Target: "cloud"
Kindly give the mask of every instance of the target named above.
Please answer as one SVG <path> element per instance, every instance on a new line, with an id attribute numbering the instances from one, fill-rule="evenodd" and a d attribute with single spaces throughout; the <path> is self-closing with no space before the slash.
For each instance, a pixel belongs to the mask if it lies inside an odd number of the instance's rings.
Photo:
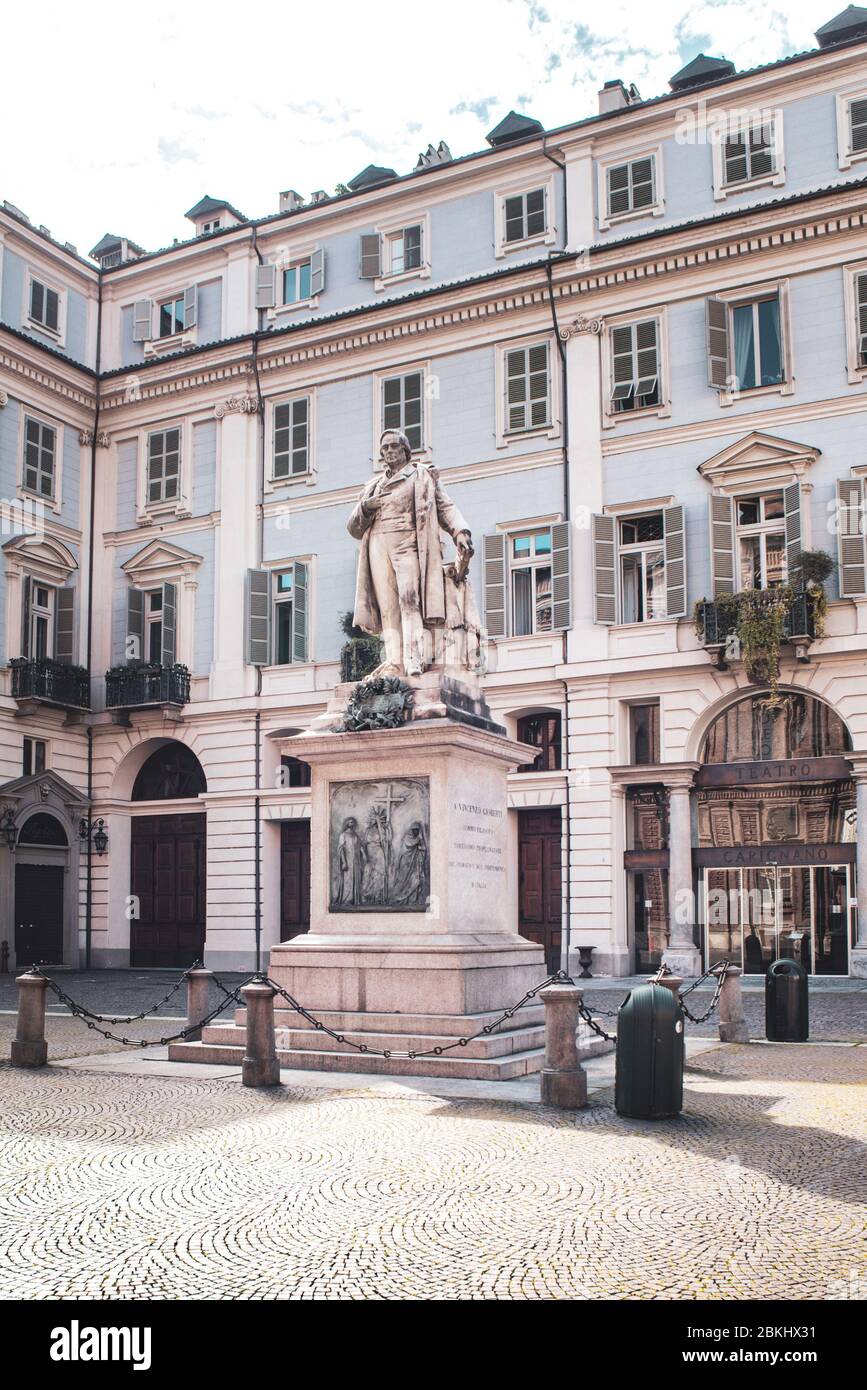
<path id="1" fill-rule="evenodd" d="M 181 161 L 192 160 L 197 160 L 197 152 L 193 149 L 184 146 L 181 140 L 171 140 L 161 136 L 157 143 L 158 153 L 165 164 L 175 164 Z"/>

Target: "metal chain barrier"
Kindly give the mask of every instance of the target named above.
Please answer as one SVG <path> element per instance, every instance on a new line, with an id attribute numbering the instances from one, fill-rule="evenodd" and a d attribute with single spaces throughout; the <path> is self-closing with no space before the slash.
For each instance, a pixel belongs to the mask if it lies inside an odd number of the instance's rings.
<path id="1" fill-rule="evenodd" d="M 681 1006 L 688 1019 L 695 1024 L 701 1024 L 708 1020 L 717 1007 L 726 976 L 726 971 L 731 963 L 727 960 L 718 963 L 705 972 L 702 976 L 680 992 L 679 997 Z M 684 996 L 690 993 L 711 976 L 717 976 L 717 982 L 711 1003 L 706 1011 L 700 1015 L 694 1015 L 685 1003 Z"/>
<path id="2" fill-rule="evenodd" d="M 617 1037 L 607 1033 L 602 1026 L 598 1025 L 595 1021 L 593 1015 L 587 1006 L 582 1002 L 578 1009 L 579 1015 L 592 1031 L 605 1040 L 611 1042 L 615 1042 Z M 596 1010 L 596 1017 L 617 1017 L 618 1011 L 608 1011 Z"/>
<path id="3" fill-rule="evenodd" d="M 166 995 L 148 1009 L 129 1016 L 117 1016 L 103 1015 L 90 1011 L 86 1006 L 75 1003 L 63 993 L 63 999 L 78 1017 L 93 1020 L 97 1023 L 126 1024 L 143 1020 L 154 1014 L 173 997 L 196 969 L 204 968 L 202 960 L 196 960 L 170 988 Z M 226 998 L 236 998 L 236 993 L 225 986 L 218 976 L 210 972 L 213 983 L 221 990 Z M 56 993 L 59 988 L 45 973 L 40 962 L 30 966 L 30 973 L 36 973 L 49 980 Z"/>

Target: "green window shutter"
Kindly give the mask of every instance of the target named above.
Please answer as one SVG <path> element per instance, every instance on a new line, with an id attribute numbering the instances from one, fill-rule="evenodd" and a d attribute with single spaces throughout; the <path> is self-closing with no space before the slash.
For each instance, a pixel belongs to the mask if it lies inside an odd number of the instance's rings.
<path id="1" fill-rule="evenodd" d="M 542 343 L 528 349 L 529 401 L 530 407 L 530 427 L 540 427 L 551 423 L 548 343 Z"/>
<path id="2" fill-rule="evenodd" d="M 197 325 L 198 293 L 198 289 L 197 285 L 190 285 L 184 291 L 184 326 L 186 330 Z"/>
<path id="3" fill-rule="evenodd" d="M 570 527 L 568 523 L 557 523 L 551 527 L 552 547 L 552 625 L 554 629 L 567 630 L 571 625 L 571 576 Z"/>
<path id="4" fill-rule="evenodd" d="M 867 365 L 867 272 L 855 276 L 856 316 L 856 330 L 858 359 L 860 365 Z"/>
<path id="5" fill-rule="evenodd" d="M 706 301 L 706 330 L 708 377 L 708 385 L 720 391 L 726 390 L 729 382 L 729 345 L 728 308 L 725 302 L 715 297 L 708 297 Z"/>
<path id="6" fill-rule="evenodd" d="M 748 177 L 748 158 L 745 137 L 738 136 L 726 140 L 724 147 L 724 181 L 726 185 L 745 181 Z"/>
<path id="7" fill-rule="evenodd" d="M 851 102 L 849 107 L 850 129 L 850 149 L 853 154 L 867 150 L 867 99 L 859 99 Z"/>
<path id="8" fill-rule="evenodd" d="M 684 506 L 675 504 L 663 509 L 665 576 L 667 600 L 667 618 L 681 617 L 685 615 L 687 595 L 685 538 L 685 517 Z"/>
<path id="9" fill-rule="evenodd" d="M 505 242 L 521 241 L 526 235 L 525 226 L 525 204 L 523 195 L 518 195 L 505 198 Z"/>
<path id="10" fill-rule="evenodd" d="M 759 178 L 774 171 L 775 163 L 775 146 L 773 126 L 765 126 L 750 133 L 749 147 L 750 161 L 750 178 Z"/>
<path id="11" fill-rule="evenodd" d="M 177 585 L 170 582 L 164 582 L 162 586 L 161 657 L 161 664 L 165 667 L 172 667 L 176 662 L 177 595 Z"/>
<path id="12" fill-rule="evenodd" d="M 146 342 L 152 339 L 152 319 L 153 305 L 150 299 L 135 301 L 133 321 L 133 341 L 138 342 Z"/>
<path id="13" fill-rule="evenodd" d="M 363 234 L 360 239 L 360 278 L 373 279 L 379 278 L 382 274 L 381 261 L 381 239 L 379 233 Z"/>
<path id="14" fill-rule="evenodd" d="M 733 504 L 729 496 L 712 495 L 709 499 L 709 513 L 712 586 L 714 598 L 724 593 L 732 593 L 735 589 Z"/>
<path id="15" fill-rule="evenodd" d="M 803 528 L 802 515 L 801 490 L 800 483 L 796 481 L 783 489 L 784 502 L 787 575 L 791 575 L 795 564 L 802 551 Z"/>
<path id="16" fill-rule="evenodd" d="M 255 283 L 255 306 L 257 310 L 276 306 L 277 282 L 277 270 L 274 264 L 264 264 L 256 266 Z"/>
<path id="17" fill-rule="evenodd" d="M 632 162 L 629 168 L 631 187 L 631 207 L 635 210 L 652 206 L 655 202 L 655 160 L 651 157 Z"/>
<path id="18" fill-rule="evenodd" d="M 245 644 L 247 664 L 262 666 L 269 664 L 270 626 L 270 574 L 267 570 L 248 569 L 246 579 L 245 613 L 246 617 L 246 639 Z"/>
<path id="19" fill-rule="evenodd" d="M 22 657 L 29 658 L 30 632 L 31 600 L 32 580 L 30 575 L 24 575 L 22 579 L 22 620 L 20 647 Z"/>
<path id="20" fill-rule="evenodd" d="M 308 567 L 306 563 L 295 561 L 294 568 L 292 626 L 292 662 L 304 662 L 308 661 L 309 614 Z"/>
<path id="21" fill-rule="evenodd" d="M 636 394 L 639 404 L 650 397 L 658 396 L 660 373 L 658 334 L 658 326 L 655 318 L 639 322 L 635 325 L 636 365 Z"/>
<path id="22" fill-rule="evenodd" d="M 55 659 L 65 664 L 72 664 L 74 653 L 74 590 L 70 585 L 56 590 L 55 597 Z"/>
<path id="23" fill-rule="evenodd" d="M 527 428 L 528 394 L 526 349 L 512 349 L 506 353 L 506 428 L 509 431 Z"/>
<path id="24" fill-rule="evenodd" d="M 488 635 L 492 638 L 504 637 L 506 633 L 506 537 L 499 532 L 484 536 L 485 623 Z"/>
<path id="25" fill-rule="evenodd" d="M 144 659 L 144 610 L 145 596 L 142 590 L 130 587 L 127 593 L 127 626 L 125 646 L 125 657 L 127 661 Z"/>
<path id="26" fill-rule="evenodd" d="M 863 491 L 862 480 L 857 477 L 837 480 L 837 536 L 839 571 L 839 589 L 841 597 L 866 594 L 867 590 L 867 556 L 865 550 Z"/>
<path id="27" fill-rule="evenodd" d="M 630 210 L 630 185 L 629 164 L 624 164 L 608 168 L 606 177 L 607 185 L 607 210 L 610 217 Z"/>
<path id="28" fill-rule="evenodd" d="M 617 563 L 616 518 L 603 514 L 595 514 L 592 518 L 592 534 L 594 581 L 594 622 L 612 624 L 617 622 Z"/>
<path id="29" fill-rule="evenodd" d="M 310 290 L 311 296 L 315 296 L 323 291 L 325 284 L 325 251 L 320 248 L 312 253 L 310 260 L 310 271 L 311 281 Z"/>

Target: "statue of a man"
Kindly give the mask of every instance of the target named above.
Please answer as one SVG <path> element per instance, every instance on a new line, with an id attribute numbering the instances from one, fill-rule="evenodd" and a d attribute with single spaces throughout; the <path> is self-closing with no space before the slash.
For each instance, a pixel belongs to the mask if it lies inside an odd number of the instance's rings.
<path id="1" fill-rule="evenodd" d="M 445 581 L 440 531 L 444 530 L 454 541 L 458 554 L 455 567 L 464 582 L 473 548 L 470 530 L 454 503 L 449 499 L 432 468 L 412 459 L 411 447 L 405 434 L 387 429 L 380 438 L 382 469 L 366 485 L 348 521 L 348 530 L 361 544 L 353 622 L 370 633 L 383 635 L 384 659 L 374 675 L 420 675 L 425 666 L 425 627 L 442 627 L 446 618 Z"/>

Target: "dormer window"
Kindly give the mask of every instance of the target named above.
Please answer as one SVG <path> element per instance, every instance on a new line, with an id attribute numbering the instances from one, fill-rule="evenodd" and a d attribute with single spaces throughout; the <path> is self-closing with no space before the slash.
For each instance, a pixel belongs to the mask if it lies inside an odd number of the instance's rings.
<path id="1" fill-rule="evenodd" d="M 210 221 L 203 222 L 201 225 L 201 235 L 210 234 L 218 230 L 221 225 L 221 218 L 217 218 Z"/>

